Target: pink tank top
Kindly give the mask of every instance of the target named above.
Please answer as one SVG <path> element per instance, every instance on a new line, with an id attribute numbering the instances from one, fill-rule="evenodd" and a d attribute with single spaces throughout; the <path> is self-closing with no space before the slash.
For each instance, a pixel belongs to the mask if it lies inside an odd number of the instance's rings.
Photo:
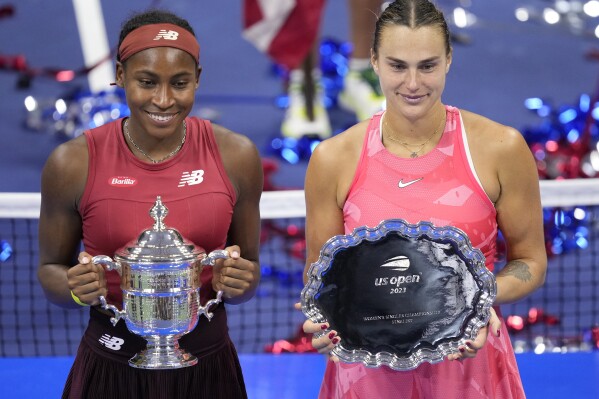
<path id="1" fill-rule="evenodd" d="M 415 158 L 400 158 L 388 152 L 382 143 L 380 126 L 383 113 L 375 114 L 369 124 L 357 170 L 343 209 L 346 235 L 350 233 L 357 227 L 362 226 L 374 227 L 383 220 L 393 218 L 401 218 L 410 223 L 428 221 L 437 226 L 453 226 L 459 228 L 468 235 L 473 245 L 481 250 L 485 256 L 487 265 L 492 271 L 495 254 L 497 229 L 496 212 L 493 204 L 484 191 L 474 170 L 468 149 L 460 114 L 457 108 L 447 106 L 445 130 L 436 148 L 423 156 Z"/>
<path id="2" fill-rule="evenodd" d="M 453 107 L 446 106 L 447 120 L 443 135 L 436 148 L 421 157 L 405 159 L 390 154 L 382 144 L 380 123 L 383 113 L 374 114 L 369 124 L 356 173 L 343 209 L 346 235 L 360 226 L 374 227 L 385 219 L 400 218 L 412 223 L 429 221 L 438 226 L 450 225 L 459 228 L 469 236 L 472 244 L 485 254 L 487 267 L 492 269 L 495 255 L 495 242 L 497 233 L 496 212 L 474 171 L 459 110 Z M 387 367 L 369 368 L 359 363 L 328 362 L 319 397 L 323 399 L 385 398 L 434 399 L 516 399 L 525 398 L 515 358 L 506 327 L 504 322 L 499 339 L 489 333 L 486 345 L 480 350 L 475 358 L 462 361 L 445 361 L 435 364 L 425 363 L 411 371 L 394 371 Z"/>
<path id="3" fill-rule="evenodd" d="M 142 231 L 151 228 L 155 222 L 148 213 L 159 195 L 169 212 L 164 220 L 166 226 L 177 229 L 186 239 L 201 247 L 208 253 L 216 249 L 224 249 L 236 199 L 234 190 L 222 164 L 210 122 L 194 118 L 187 118 L 187 138 L 182 148 L 174 157 L 158 164 L 150 164 L 137 159 L 128 148 L 122 133 L 122 119 L 85 132 L 89 153 L 88 179 L 79 208 L 83 224 L 83 243 L 86 251 L 93 256 L 101 254 L 112 257 L 116 251 L 137 238 Z M 120 307 L 122 303 L 119 274 L 112 271 L 106 273 L 109 294 L 107 300 Z M 201 278 L 204 287 L 201 291 L 202 300 L 213 295 L 210 282 L 212 273 L 210 268 L 204 268 Z"/>

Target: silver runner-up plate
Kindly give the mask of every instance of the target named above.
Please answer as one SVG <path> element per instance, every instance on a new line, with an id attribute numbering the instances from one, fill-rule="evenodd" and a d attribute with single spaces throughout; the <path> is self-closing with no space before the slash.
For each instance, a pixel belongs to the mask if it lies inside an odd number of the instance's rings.
<path id="1" fill-rule="evenodd" d="M 327 241 L 321 250 L 318 261 L 312 264 L 308 273 L 308 281 L 301 293 L 301 307 L 306 317 L 318 324 L 329 322 L 330 328 L 337 331 L 340 338 L 332 353 L 342 361 L 351 363 L 360 362 L 369 367 L 387 366 L 395 370 L 412 370 L 424 362 L 435 363 L 442 361 L 446 356 L 459 351 L 459 346 L 476 337 L 479 330 L 489 322 L 490 310 L 496 295 L 496 283 L 494 275 L 485 267 L 485 258 L 480 250 L 473 248 L 467 235 L 459 229 L 451 226 L 436 227 L 430 222 L 410 224 L 400 218 L 382 221 L 376 228 L 357 227 L 352 234 L 335 236 Z"/>

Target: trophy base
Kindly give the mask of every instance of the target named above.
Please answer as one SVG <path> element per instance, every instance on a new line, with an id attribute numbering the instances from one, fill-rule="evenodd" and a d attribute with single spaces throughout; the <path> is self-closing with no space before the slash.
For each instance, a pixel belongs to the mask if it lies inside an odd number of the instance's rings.
<path id="1" fill-rule="evenodd" d="M 132 358 L 128 362 L 131 367 L 143 369 L 152 369 L 156 370 L 163 369 L 175 369 L 187 367 L 197 364 L 198 360 L 195 356 L 178 347 L 178 340 L 174 337 L 145 337 L 148 341 L 147 347 Z"/>

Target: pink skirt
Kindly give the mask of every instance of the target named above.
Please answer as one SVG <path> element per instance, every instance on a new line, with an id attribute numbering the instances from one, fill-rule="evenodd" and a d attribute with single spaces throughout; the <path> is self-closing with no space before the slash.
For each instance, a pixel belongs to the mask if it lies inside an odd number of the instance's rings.
<path id="1" fill-rule="evenodd" d="M 500 339 L 489 333 L 486 344 L 477 354 L 475 358 L 458 361 L 445 361 L 434 364 L 425 363 L 411 371 L 395 371 L 387 367 L 371 368 L 355 363 L 336 363 L 328 361 L 319 397 L 321 399 L 367 399 L 376 398 L 429 399 L 524 399 L 525 395 L 512 347 L 505 324 L 503 322 Z"/>

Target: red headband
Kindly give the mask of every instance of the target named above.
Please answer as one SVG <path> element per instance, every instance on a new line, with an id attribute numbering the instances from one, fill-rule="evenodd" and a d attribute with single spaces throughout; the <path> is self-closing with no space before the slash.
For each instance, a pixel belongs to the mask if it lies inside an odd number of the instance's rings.
<path id="1" fill-rule="evenodd" d="M 124 62 L 133 55 L 148 48 L 161 47 L 173 47 L 184 51 L 190 54 L 199 65 L 199 44 L 193 34 L 187 30 L 177 25 L 164 23 L 141 26 L 128 34 L 120 45 L 119 50 L 120 61 Z"/>

